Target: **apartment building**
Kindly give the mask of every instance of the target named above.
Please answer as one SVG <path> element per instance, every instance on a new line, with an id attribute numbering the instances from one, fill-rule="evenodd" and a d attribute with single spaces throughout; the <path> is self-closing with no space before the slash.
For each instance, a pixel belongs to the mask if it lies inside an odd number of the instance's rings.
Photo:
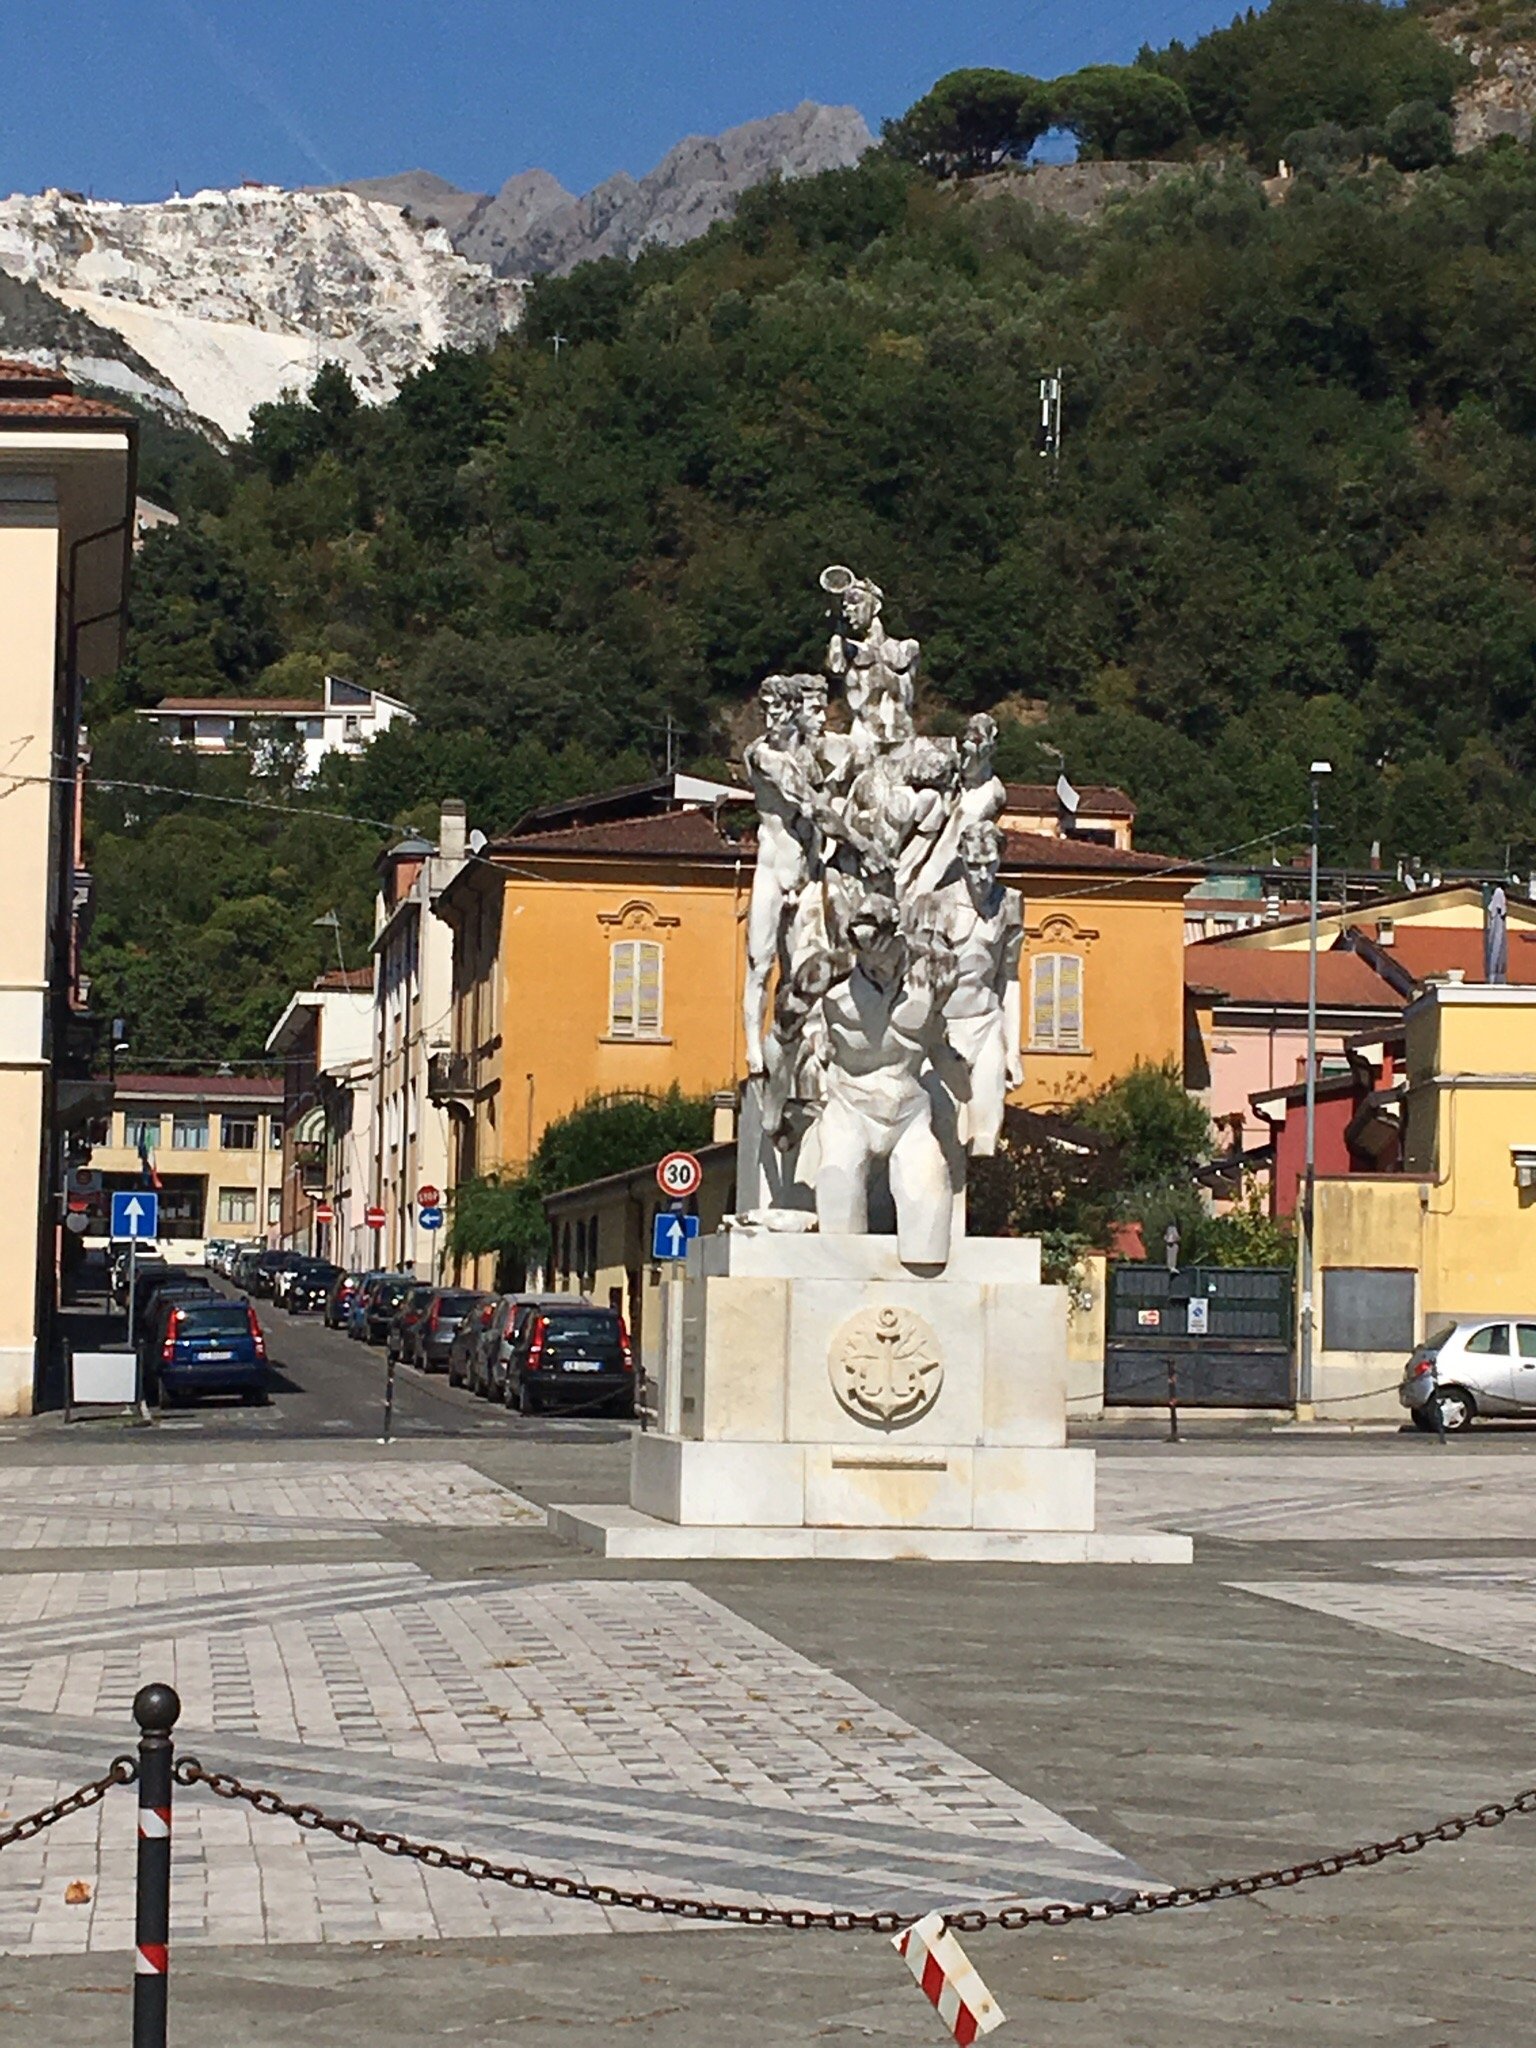
<path id="1" fill-rule="evenodd" d="M 261 1241 L 280 1224 L 283 1084 L 278 1076 L 122 1073 L 116 1077 L 112 1111 L 89 1127 L 90 1168 L 103 1176 L 99 1201 L 93 1201 L 85 1244 L 105 1244 L 112 1192 L 149 1186 L 158 1189 L 161 1246 L 175 1259 L 200 1260 L 208 1237 Z"/>

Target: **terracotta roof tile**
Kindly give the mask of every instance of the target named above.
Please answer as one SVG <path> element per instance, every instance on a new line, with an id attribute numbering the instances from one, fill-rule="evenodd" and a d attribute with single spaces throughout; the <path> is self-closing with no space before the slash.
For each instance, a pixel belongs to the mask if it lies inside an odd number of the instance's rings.
<path id="1" fill-rule="evenodd" d="M 1221 999 L 1232 1003 L 1304 1007 L 1307 1001 L 1308 957 L 1306 952 L 1232 945 L 1225 941 L 1205 941 L 1186 948 L 1184 965 L 1186 989 L 1219 992 Z M 1318 996 L 1320 1004 L 1331 1009 L 1355 1007 L 1401 1010 L 1406 1000 L 1381 979 L 1362 957 L 1350 952 L 1326 951 L 1318 955 Z"/>
<path id="2" fill-rule="evenodd" d="M 371 991 L 373 986 L 373 968 L 369 966 L 350 969 L 329 969 L 317 976 L 314 986 L 317 991 L 331 992 L 338 991 Z"/>
<path id="3" fill-rule="evenodd" d="M 753 851 L 750 809 L 744 805 L 723 808 L 724 817 L 740 821 L 740 836 L 732 837 L 721 831 L 712 812 L 701 809 L 682 810 L 498 838 L 491 851 L 509 854 L 634 855 L 666 858 L 751 859 Z M 1011 873 L 1050 870 L 1126 872 L 1151 876 L 1165 872 L 1187 875 L 1189 867 L 1163 857 L 1037 834 L 1010 832 L 1005 835 L 1004 868 Z"/>
<path id="4" fill-rule="evenodd" d="M 92 419 L 129 422 L 133 416 L 120 408 L 103 401 L 81 397 L 69 392 L 54 392 L 37 397 L 0 397 L 0 418 L 29 419 Z"/>
<path id="5" fill-rule="evenodd" d="M 326 709 L 322 701 L 306 699 L 244 699 L 232 697 L 207 697 L 203 698 L 164 698 L 151 708 L 150 713 L 257 715 L 287 714 L 319 715 Z"/>
<path id="6" fill-rule="evenodd" d="M 238 1076 L 211 1074 L 153 1073 L 119 1073 L 115 1079 L 116 1095 L 140 1098 L 157 1096 L 167 1100 L 205 1099 L 211 1101 L 278 1101 L 283 1095 L 284 1083 L 280 1076 Z"/>
<path id="7" fill-rule="evenodd" d="M 1133 818 L 1137 815 L 1137 805 L 1123 790 L 1113 786 L 1090 786 L 1079 790 L 1079 815 Z M 1054 813 L 1058 807 L 1055 784 L 1006 782 L 1008 810 Z"/>
<path id="8" fill-rule="evenodd" d="M 1410 924 L 1405 921 L 1396 924 L 1392 943 L 1381 950 L 1417 980 L 1460 968 L 1468 982 L 1482 982 L 1484 968 L 1482 931 L 1474 927 L 1453 928 Z M 1510 924 L 1508 928 L 1508 981 L 1520 985 L 1536 984 L 1536 933 Z M 1376 927 L 1362 920 L 1362 929 L 1367 936 L 1376 937 Z"/>

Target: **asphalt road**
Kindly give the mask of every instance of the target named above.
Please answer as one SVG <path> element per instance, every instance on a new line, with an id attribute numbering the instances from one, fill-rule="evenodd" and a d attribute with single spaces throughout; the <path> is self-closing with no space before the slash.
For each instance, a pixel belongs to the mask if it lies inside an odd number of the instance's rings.
<path id="1" fill-rule="evenodd" d="M 384 1351 L 325 1327 L 319 1313 L 293 1317 L 267 1299 L 253 1304 L 267 1339 L 271 1363 L 268 1406 L 248 1408 L 235 1399 L 205 1398 L 189 1410 L 167 1411 L 155 1425 L 163 1433 L 235 1441 L 312 1438 L 380 1440 L 384 1433 L 387 1367 Z M 509 1438 L 536 1441 L 584 1439 L 599 1443 L 623 1441 L 631 1426 L 613 1419 L 555 1415 L 525 1419 L 449 1383 L 445 1374 L 426 1374 L 404 1364 L 396 1368 L 390 1429 L 393 1438 Z"/>

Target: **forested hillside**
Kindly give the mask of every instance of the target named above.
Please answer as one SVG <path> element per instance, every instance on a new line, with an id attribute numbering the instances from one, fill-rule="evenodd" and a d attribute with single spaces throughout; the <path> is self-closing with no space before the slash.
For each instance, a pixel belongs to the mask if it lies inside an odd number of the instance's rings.
<path id="1" fill-rule="evenodd" d="M 104 906 L 92 955 L 101 1007 L 156 998 L 155 1043 L 192 1054 L 200 1026 L 156 965 L 180 945 L 206 1006 L 221 946 L 255 918 L 265 951 L 241 944 L 274 990 L 333 943 L 308 920 L 339 900 L 357 958 L 372 859 L 387 825 L 460 793 L 489 830 L 530 802 L 660 760 L 669 717 L 700 763 L 729 757 L 754 683 L 770 667 L 814 663 L 825 636 L 816 572 L 844 559 L 885 586 L 892 624 L 923 639 L 927 717 L 937 725 L 985 707 L 1005 719 L 1004 767 L 1035 776 L 1052 743 L 1076 780 L 1118 780 L 1141 801 L 1140 844 L 1197 855 L 1274 833 L 1282 853 L 1298 841 L 1307 761 L 1332 757 L 1328 854 L 1522 863 L 1536 857 L 1536 357 L 1536 156 L 1514 142 L 1416 173 L 1323 150 L 1288 186 L 1264 185 L 1244 153 L 1202 161 L 1082 227 L 1021 204 L 997 175 L 948 183 L 884 150 L 852 170 L 749 193 L 736 220 L 688 249 L 593 265 L 535 288 L 524 330 L 484 355 L 443 357 L 382 410 L 358 408 L 340 373 L 323 373 L 310 401 L 264 409 L 230 468 L 166 472 L 184 521 L 142 551 L 131 662 L 94 708 L 98 773 L 154 783 L 187 776 L 112 715 L 173 690 L 298 693 L 329 667 L 406 698 L 423 722 L 285 801 L 380 822 L 359 827 L 127 794 L 93 812 Z M 1275 23 L 1378 24 L 1366 0 L 1288 0 L 1216 39 L 1232 104 L 1276 58 Z M 1066 379 L 1065 437 L 1058 467 L 1037 454 L 1037 378 L 1059 363 Z M 1283 120 L 1303 129 L 1341 120 L 1327 79 L 1308 104 L 1294 77 Z M 1202 47 L 1147 59 L 1195 89 Z M 239 1031 L 254 1044 L 262 1002 L 246 971 Z M 1368 124 L 1396 107 L 1394 81 L 1357 115 Z M 165 909 L 148 882 L 180 878 Z"/>

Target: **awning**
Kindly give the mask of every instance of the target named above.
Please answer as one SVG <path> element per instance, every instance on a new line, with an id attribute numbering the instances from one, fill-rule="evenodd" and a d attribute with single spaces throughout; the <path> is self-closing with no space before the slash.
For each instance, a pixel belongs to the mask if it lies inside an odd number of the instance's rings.
<path id="1" fill-rule="evenodd" d="M 289 1134 L 294 1144 L 306 1144 L 323 1145 L 326 1139 L 326 1119 L 324 1107 L 318 1104 L 302 1113 L 291 1127 Z"/>

